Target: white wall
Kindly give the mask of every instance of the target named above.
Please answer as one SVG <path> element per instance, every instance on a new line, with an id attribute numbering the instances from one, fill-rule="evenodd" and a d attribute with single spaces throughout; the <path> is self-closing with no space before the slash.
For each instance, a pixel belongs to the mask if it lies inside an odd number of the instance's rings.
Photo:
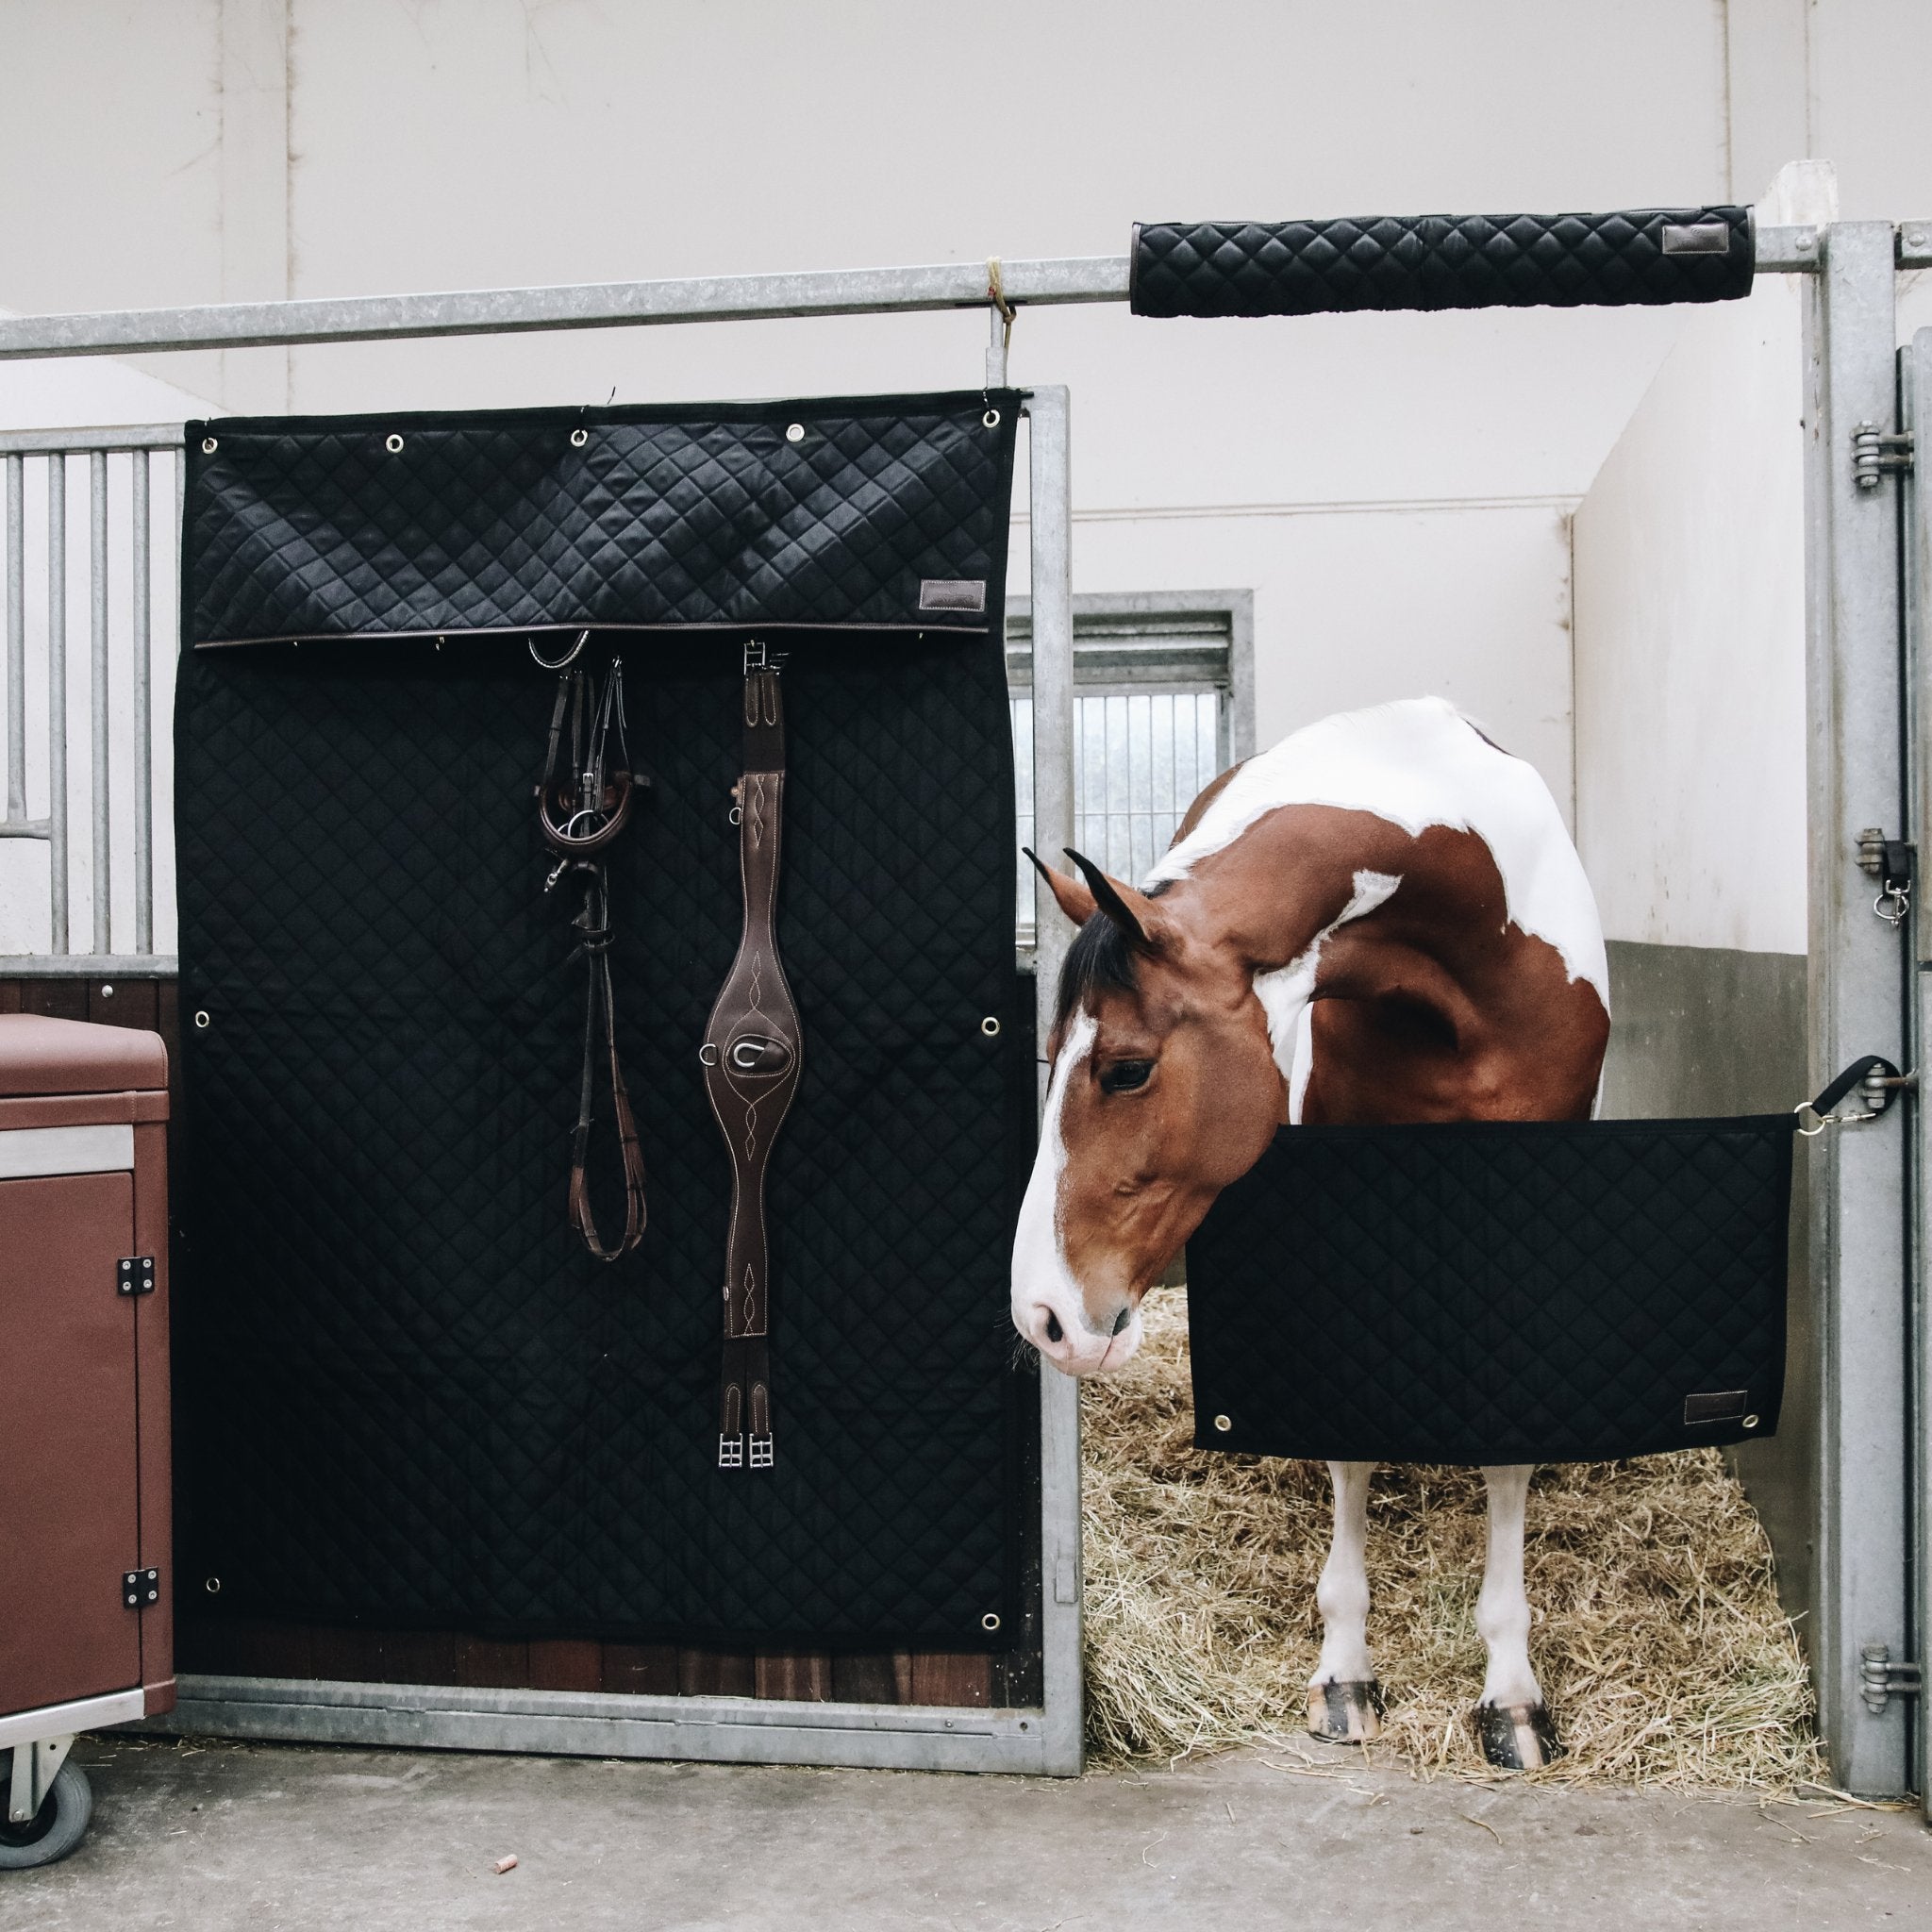
<path id="1" fill-rule="evenodd" d="M 1577 839 L 1610 939 L 1798 954 L 1807 950 L 1805 665 L 1801 294 L 1795 282 L 1766 277 L 1746 302 L 1694 312 L 1574 519 Z M 1830 218 L 1831 182 L 1791 169 L 1784 178 L 1783 209 L 1792 219 Z"/>

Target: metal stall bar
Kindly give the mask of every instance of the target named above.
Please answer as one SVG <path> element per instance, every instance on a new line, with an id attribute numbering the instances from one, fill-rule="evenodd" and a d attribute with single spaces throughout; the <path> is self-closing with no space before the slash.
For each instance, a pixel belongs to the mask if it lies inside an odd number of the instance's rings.
<path id="1" fill-rule="evenodd" d="M 64 454 L 57 452 L 46 458 L 48 562 L 47 622 L 49 767 L 50 952 L 62 957 L 70 952 L 69 923 L 67 750 L 66 581 L 66 466 Z"/>
<path id="2" fill-rule="evenodd" d="M 1055 861 L 1074 837 L 1074 741 L 1075 708 L 1071 564 L 1070 395 L 1065 386 L 1036 389 L 1029 395 L 1032 715 L 1036 849 Z M 1040 1368 L 1042 1487 L 1042 1645 L 1048 1769 L 1072 1774 L 1081 1768 L 1083 1718 L 1079 1420 L 1079 1385 L 1042 1363 Z M 1037 876 L 1035 880 L 1035 988 L 1037 1038 L 1043 1057 L 1054 1018 L 1056 987 L 1072 929 Z"/>
<path id="3" fill-rule="evenodd" d="M 1856 1054 L 1878 1053 L 1905 1065 L 1906 939 L 1874 909 L 1874 883 L 1860 868 L 1860 833 L 1873 826 L 1899 838 L 1905 806 L 1897 492 L 1862 483 L 1854 466 L 1854 429 L 1895 426 L 1894 237 L 1890 224 L 1836 224 L 1826 231 L 1823 273 L 1806 300 L 1808 858 L 1810 1074 L 1821 1083 Z M 1906 1107 L 1861 1125 L 1833 1132 L 1809 1144 L 1810 1271 L 1821 1355 L 1822 1409 L 1816 1624 L 1809 1641 L 1821 1719 L 1837 1782 L 1857 1794 L 1890 1795 L 1907 1789 L 1908 1755 L 1904 1708 L 1861 1695 L 1861 1649 L 1877 1644 L 1903 1658 L 1907 1635 L 1906 1377 L 1908 1267 Z"/>
<path id="4" fill-rule="evenodd" d="M 111 953 L 111 841 L 108 692 L 108 455 L 104 449 L 90 452 L 90 658 L 91 791 L 92 812 L 90 854 L 92 891 L 92 954 Z"/>
<path id="5" fill-rule="evenodd" d="M 134 758 L 134 837 L 136 954 L 153 953 L 153 803 L 150 520 L 151 456 L 143 449 L 131 452 L 132 684 Z"/>

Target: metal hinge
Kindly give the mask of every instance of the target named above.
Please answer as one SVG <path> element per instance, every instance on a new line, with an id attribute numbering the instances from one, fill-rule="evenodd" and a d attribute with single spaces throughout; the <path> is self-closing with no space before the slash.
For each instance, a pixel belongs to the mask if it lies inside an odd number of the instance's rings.
<path id="1" fill-rule="evenodd" d="M 156 1288 L 156 1259 L 152 1257 L 143 1256 L 118 1259 L 116 1286 L 118 1293 L 129 1296 L 152 1293 Z"/>
<path id="2" fill-rule="evenodd" d="M 158 1567 L 123 1573 L 121 1579 L 122 1601 L 125 1607 L 139 1609 L 158 1604 L 159 1597 L 159 1572 Z"/>
<path id="3" fill-rule="evenodd" d="M 1860 1673 L 1861 1695 L 1868 1709 L 1874 1715 L 1882 1714 L 1891 1698 L 1918 1695 L 1923 1690 L 1922 1671 L 1918 1662 L 1891 1658 L 1888 1645 L 1882 1642 L 1863 1644 L 1860 1651 Z"/>
<path id="4" fill-rule="evenodd" d="M 1896 928 L 1907 915 L 1916 874 L 1916 848 L 1910 841 L 1887 838 L 1881 827 L 1865 827 L 1857 837 L 1857 863 L 1881 885 L 1874 908 L 1875 913 Z"/>
<path id="5" fill-rule="evenodd" d="M 1913 467 L 1913 435 L 1907 432 L 1894 434 L 1883 432 L 1874 424 L 1868 421 L 1856 425 L 1852 434 L 1854 477 L 1858 490 L 1868 491 L 1875 490 L 1885 473 L 1909 474 Z"/>

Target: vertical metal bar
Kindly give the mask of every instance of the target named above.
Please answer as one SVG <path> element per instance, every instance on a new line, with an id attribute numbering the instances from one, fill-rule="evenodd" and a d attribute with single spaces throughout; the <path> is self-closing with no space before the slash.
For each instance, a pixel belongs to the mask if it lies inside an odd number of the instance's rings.
<path id="1" fill-rule="evenodd" d="M 1855 1055 L 1875 1051 L 1903 1064 L 1907 957 L 1906 937 L 1873 913 L 1874 884 L 1857 863 L 1860 828 L 1900 826 L 1905 817 L 1898 495 L 1890 485 L 1861 491 L 1852 471 L 1851 433 L 1861 421 L 1890 428 L 1896 408 L 1893 232 L 1889 224 L 1835 224 L 1826 233 L 1824 268 L 1807 299 L 1807 772 L 1809 802 L 1809 1040 L 1812 1074 L 1821 1083 Z M 1906 1564 L 1907 1107 L 1894 1106 L 1874 1122 L 1833 1131 L 1809 1145 L 1811 1277 L 1820 1342 L 1821 1403 L 1816 1612 L 1812 1659 L 1823 1729 L 1838 1783 L 1857 1794 L 1891 1795 L 1907 1788 L 1907 1718 L 1897 1698 L 1874 1713 L 1860 1696 L 1860 1647 L 1879 1642 L 1903 1658 L 1907 1635 Z"/>
<path id="2" fill-rule="evenodd" d="M 1068 391 L 1058 386 L 1033 391 L 1027 405 L 1029 423 L 1035 849 L 1054 859 L 1074 841 L 1074 643 L 1071 578 L 1071 497 Z M 1064 1774 L 1078 1774 L 1083 1756 L 1079 1394 L 1077 1383 L 1042 1364 L 1041 1371 L 1042 1619 L 1045 1769 Z M 1073 929 L 1041 884 L 1036 887 L 1036 1014 L 1042 1055 L 1053 1019 L 1055 988 Z"/>
<path id="3" fill-rule="evenodd" d="M 107 451 L 97 450 L 90 453 L 90 654 L 91 795 L 92 801 L 90 856 L 92 883 L 92 952 L 111 953 L 111 843 L 108 679 L 108 538 Z"/>
<path id="4" fill-rule="evenodd" d="M 6 457 L 7 577 L 6 636 L 8 729 L 8 818 L 22 821 L 26 817 L 25 758 L 26 740 L 25 699 L 24 458 L 16 452 Z"/>
<path id="5" fill-rule="evenodd" d="M 47 643 L 49 772 L 50 949 L 56 956 L 69 953 L 68 804 L 67 788 L 66 549 L 66 466 L 64 455 L 53 453 L 46 459 L 48 564 L 47 610 Z"/>
<path id="6" fill-rule="evenodd" d="M 134 829 L 136 951 L 143 956 L 153 953 L 153 820 L 150 515 L 151 454 L 145 449 L 132 451 L 132 610 L 134 775 Z"/>

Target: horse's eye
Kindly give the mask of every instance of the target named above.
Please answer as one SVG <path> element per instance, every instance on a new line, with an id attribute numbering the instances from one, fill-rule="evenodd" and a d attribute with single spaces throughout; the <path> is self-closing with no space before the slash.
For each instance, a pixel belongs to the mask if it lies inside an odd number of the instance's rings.
<path id="1" fill-rule="evenodd" d="M 1110 1094 L 1143 1088 L 1151 1076 L 1154 1064 L 1150 1059 L 1121 1060 L 1103 1070 L 1098 1081 L 1103 1091 Z"/>

